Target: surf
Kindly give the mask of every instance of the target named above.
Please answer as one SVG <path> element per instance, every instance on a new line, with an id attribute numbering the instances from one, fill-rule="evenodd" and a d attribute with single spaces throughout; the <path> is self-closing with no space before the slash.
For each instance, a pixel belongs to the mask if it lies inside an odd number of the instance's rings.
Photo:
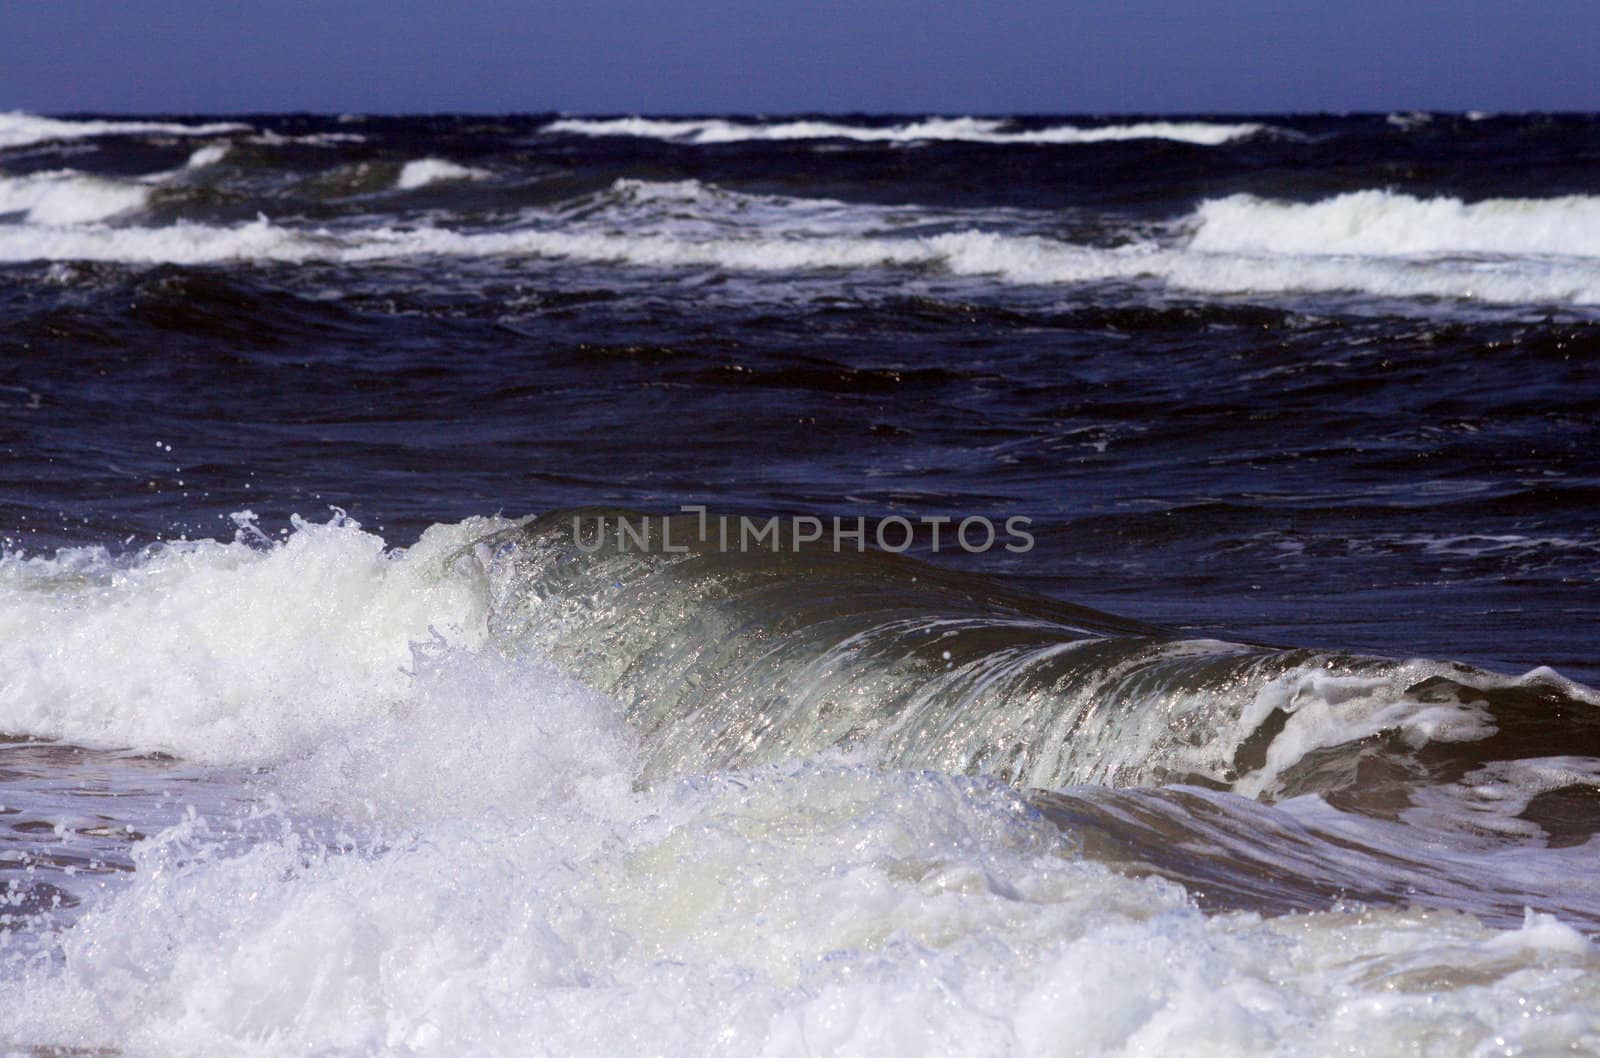
<path id="1" fill-rule="evenodd" d="M 1085 1054 L 1207 1033 L 1219 1054 L 1257 1046 L 1264 1032 L 1338 1037 L 1342 1004 L 1389 995 L 1383 1041 L 1413 1040 L 1417 1006 L 1384 982 L 1423 973 L 1429 1007 L 1448 1018 L 1515 1000 L 1535 980 L 1555 1009 L 1583 1009 L 1594 948 L 1573 925 L 1600 926 L 1582 816 L 1538 797 L 1600 780 L 1595 762 L 1549 756 L 1593 741 L 1595 694 L 1544 670 L 1513 678 L 1467 667 L 1197 639 L 899 555 L 809 547 L 731 552 L 676 522 L 672 550 L 584 540 L 584 525 L 639 513 L 586 509 L 437 526 L 400 550 L 340 516 L 271 541 L 245 516 L 233 541 L 180 542 L 121 556 L 95 549 L 0 558 L 0 618 L 6 626 L 0 725 L 13 741 L 0 787 L 13 827 L 54 819 L 52 855 L 0 862 L 8 878 L 5 958 L 14 988 L 0 1024 L 7 1040 L 199 1052 L 267 1036 L 359 1051 L 402 1044 L 422 1053 L 536 1038 L 631 1054 L 642 1041 L 607 1029 L 620 1002 L 651 1037 L 703 1053 L 706 1025 L 733 1020 L 732 1050 L 778 1041 L 840 1004 L 862 1011 L 833 1037 L 848 1051 L 933 1018 L 938 1038 L 982 1032 L 1015 1053 L 1066 1040 L 1060 998 L 1102 981 L 1097 1007 L 1067 1007 Z M 997 981 L 1000 991 L 972 1007 L 922 986 L 931 964 L 940 974 Z M 1216 1027 L 1217 1003 L 1248 988 L 1251 1017 Z M 484 1007 L 457 991 L 523 997 Z M 1460 798 L 1478 773 L 1495 799 Z M 1130 946 L 1157 969 L 1125 974 Z"/>

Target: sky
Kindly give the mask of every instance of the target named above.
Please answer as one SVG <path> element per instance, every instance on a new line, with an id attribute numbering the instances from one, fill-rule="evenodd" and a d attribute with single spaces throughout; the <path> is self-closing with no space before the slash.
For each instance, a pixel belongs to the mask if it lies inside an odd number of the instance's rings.
<path id="1" fill-rule="evenodd" d="M 0 8 L 0 111 L 133 113 L 368 112 L 780 113 L 858 111 L 909 113 L 1244 113 L 1345 110 L 1600 110 L 1600 4 L 1593 0 L 1349 0 L 1343 3 L 1296 0 L 991 0 L 985 4 L 906 0 L 459 0 L 252 0 L 14 0 Z"/>

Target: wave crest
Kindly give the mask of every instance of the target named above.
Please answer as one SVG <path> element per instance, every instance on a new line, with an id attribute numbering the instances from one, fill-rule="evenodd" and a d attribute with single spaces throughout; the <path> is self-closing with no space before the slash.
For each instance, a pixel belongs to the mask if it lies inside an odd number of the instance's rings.
<path id="1" fill-rule="evenodd" d="M 866 143 L 909 143 L 935 141 L 1020 145 L 1075 144 L 1148 139 L 1161 139 L 1200 145 L 1215 146 L 1267 132 L 1269 127 L 1258 123 L 1172 122 L 1162 121 L 1088 127 L 1065 125 L 1036 129 L 1016 129 L 1009 120 L 968 117 L 928 118 L 900 125 L 874 126 L 815 120 L 800 120 L 759 123 L 718 119 L 665 119 L 634 117 L 606 119 L 564 118 L 544 126 L 543 132 L 587 136 L 627 136 L 705 145 L 741 142 L 840 139 Z"/>
<path id="2" fill-rule="evenodd" d="M 1500 255 L 1520 254 L 1600 257 L 1600 197 L 1579 195 L 1542 199 L 1491 199 L 1469 204 L 1453 197 L 1422 198 L 1381 190 L 1365 190 L 1308 203 L 1279 202 L 1241 194 L 1202 203 L 1194 215 L 1193 249 L 1215 252 L 1300 255 L 1344 254 L 1381 257 L 1460 253 Z"/>
<path id="3" fill-rule="evenodd" d="M 278 225 L 265 218 L 229 226 L 188 220 L 148 227 L 104 223 L 142 206 L 149 189 L 183 174 L 157 174 L 132 183 L 65 171 L 0 180 L 0 209 L 24 213 L 29 225 L 0 225 L 0 261 L 78 260 L 186 264 L 232 261 L 367 261 L 431 257 L 535 257 L 658 268 L 713 268 L 752 273 L 918 269 L 1020 284 L 1128 283 L 1210 294 L 1308 294 L 1346 292 L 1398 299 L 1435 298 L 1513 305 L 1600 305 L 1600 198 L 1493 200 L 1471 205 L 1367 190 L 1301 206 L 1240 196 L 1204 202 L 1194 212 L 1161 225 L 1127 226 L 1077 242 L 1060 236 L 1060 220 L 1026 210 L 960 210 L 744 193 L 702 182 L 619 179 L 606 188 L 524 211 L 499 230 L 462 230 L 429 221 L 319 227 Z M 362 166 L 349 170 L 353 188 L 365 191 L 374 180 L 401 190 L 444 180 L 476 180 L 486 173 L 435 159 L 422 159 L 399 170 Z"/>
<path id="4" fill-rule="evenodd" d="M 183 136 L 213 136 L 252 131 L 250 126 L 233 122 L 189 123 L 117 120 L 63 120 L 13 111 L 0 114 L 0 150 L 56 141 L 107 136 L 140 135 Z"/>
<path id="5" fill-rule="evenodd" d="M 429 157 L 406 162 L 402 167 L 396 180 L 396 187 L 400 190 L 411 190 L 437 183 L 486 179 L 491 175 L 487 171 L 462 165 L 438 158 Z"/>
<path id="6" fill-rule="evenodd" d="M 88 175 L 70 170 L 56 170 L 17 176 L 0 176 L 0 215 L 21 213 L 29 223 L 43 225 L 69 225 L 100 221 L 141 209 L 149 202 L 150 187 L 138 183 Z"/>

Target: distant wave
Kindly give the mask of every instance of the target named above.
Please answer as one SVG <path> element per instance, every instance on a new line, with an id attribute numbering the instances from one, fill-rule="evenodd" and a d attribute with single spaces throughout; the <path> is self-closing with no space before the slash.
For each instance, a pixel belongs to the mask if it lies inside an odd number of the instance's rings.
<path id="1" fill-rule="evenodd" d="M 1091 127 L 1064 125 L 1032 130 L 1016 130 L 1008 120 L 967 117 L 931 118 L 895 126 L 872 126 L 810 120 L 786 121 L 762 124 L 722 119 L 696 119 L 678 120 L 630 117 L 611 119 L 562 118 L 544 127 L 544 132 L 599 136 L 627 136 L 662 139 L 702 145 L 748 141 L 843 139 L 865 142 L 905 143 L 921 141 L 959 141 L 998 144 L 1066 144 L 1145 139 L 1163 139 L 1202 145 L 1217 145 L 1265 132 L 1268 127 L 1259 123 L 1149 122 Z"/>
<path id="2" fill-rule="evenodd" d="M 149 188 L 138 183 L 91 176 L 69 170 L 56 170 L 17 176 L 0 176 L 0 216 L 20 213 L 33 225 L 73 225 L 102 220 L 142 208 L 148 200 Z"/>
<path id="3" fill-rule="evenodd" d="M 230 149 L 229 144 L 210 144 L 200 148 L 192 153 L 185 167 L 190 170 L 204 168 L 218 163 L 226 157 Z"/>
<path id="4" fill-rule="evenodd" d="M 1052 284 L 1148 280 L 1191 291 L 1218 293 L 1301 293 L 1352 291 L 1398 298 L 1433 297 L 1511 304 L 1600 304 L 1600 263 L 1558 265 L 1520 262 L 1493 269 L 1474 262 L 1419 263 L 1378 259 L 1250 256 L 1199 253 L 1144 244 L 1112 249 L 1081 246 L 1044 238 L 972 231 L 903 239 L 876 237 L 684 239 L 661 233 L 636 234 L 528 229 L 508 232 L 466 233 L 435 227 L 366 229 L 355 232 L 326 229 L 291 229 L 262 220 L 232 227 L 186 223 L 153 228 L 93 226 L 50 228 L 0 226 L 0 261 L 77 260 L 188 264 L 246 261 L 369 261 L 415 257 L 529 256 L 665 268 L 710 267 L 753 272 L 863 269 L 881 267 L 933 267 L 959 275 L 990 276 L 1009 283 Z"/>
<path id="5" fill-rule="evenodd" d="M 249 142 L 265 146 L 304 145 L 323 147 L 333 147 L 366 142 L 367 136 L 355 133 L 322 132 L 293 135 L 284 135 L 268 129 L 250 137 Z"/>
<path id="6" fill-rule="evenodd" d="M 96 120 L 62 120 L 13 111 L 0 114 L 0 149 L 12 148 L 62 140 L 117 135 L 207 136 L 251 131 L 251 126 L 229 122 L 190 124 L 167 122 Z"/>
<path id="7" fill-rule="evenodd" d="M 1386 124 L 1408 131 L 1427 126 L 1435 120 L 1435 115 L 1426 111 L 1411 111 L 1407 112 L 1394 112 L 1386 115 Z"/>
<path id="8" fill-rule="evenodd" d="M 468 167 L 442 159 L 430 157 L 406 162 L 401 169 L 395 185 L 400 190 L 410 190 L 437 183 L 455 181 L 484 179 L 491 175 L 485 170 Z"/>
<path id="9" fill-rule="evenodd" d="M 1600 196 L 1576 195 L 1543 199 L 1490 199 L 1470 204 L 1448 197 L 1423 199 L 1381 190 L 1366 190 L 1305 204 L 1272 201 L 1241 194 L 1206 202 L 1197 211 L 1192 249 L 1223 252 L 1387 256 L 1457 253 L 1600 256 Z"/>
<path id="10" fill-rule="evenodd" d="M 741 193 L 698 182 L 618 181 L 606 190 L 526 213 L 513 229 L 464 231 L 438 224 L 323 227 L 284 226 L 264 218 L 233 226 L 185 221 L 154 228 L 103 223 L 143 204 L 148 185 L 167 179 L 159 174 L 131 184 L 59 171 L 14 179 L 0 186 L 11 212 L 25 212 L 29 224 L 0 226 L 0 261 L 81 260 L 187 264 L 245 261 L 365 261 L 414 257 L 537 257 L 658 268 L 715 268 L 754 273 L 914 268 L 1023 284 L 1143 282 L 1207 294 L 1359 292 L 1398 299 L 1439 298 L 1506 304 L 1600 304 L 1600 256 L 1585 232 L 1600 230 L 1597 199 L 1503 200 L 1467 206 L 1448 199 L 1422 201 L 1386 192 L 1360 192 L 1306 205 L 1275 203 L 1243 196 L 1209 201 L 1161 231 L 1142 231 L 1120 245 L 1090 245 L 1036 232 L 1039 218 L 1021 211 L 949 211 Z M 456 179 L 454 163 L 426 160 L 411 178 Z"/>

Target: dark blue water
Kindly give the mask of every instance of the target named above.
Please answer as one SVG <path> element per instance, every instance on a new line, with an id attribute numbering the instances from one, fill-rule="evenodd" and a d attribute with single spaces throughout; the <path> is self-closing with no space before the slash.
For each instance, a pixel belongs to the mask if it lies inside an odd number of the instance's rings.
<path id="1" fill-rule="evenodd" d="M 640 118 L 283 116 L 49 119 L 0 113 L 0 980 L 0 1050 L 24 1053 L 615 1054 L 1247 1054 L 1590 1053 L 1600 1038 L 1600 873 L 1600 653 L 1600 119 L 1586 115 Z M 1019 523 L 1033 546 L 940 547 L 918 530 L 907 553 L 715 547 L 684 514 L 636 550 L 594 527 L 691 508 L 760 525 Z"/>
<path id="2" fill-rule="evenodd" d="M 735 513 L 1027 515 L 1040 542 L 1031 554 L 944 555 L 965 568 L 1146 619 L 1240 637 L 1453 657 L 1519 670 L 1539 663 L 1595 678 L 1600 324 L 1583 286 L 1594 258 L 1473 246 L 1500 233 L 1407 218 L 1403 200 L 1552 200 L 1569 212 L 1518 221 L 1534 245 L 1551 226 L 1599 254 L 1600 124 L 1586 116 L 1262 118 L 1266 130 L 1213 145 L 1152 138 L 1063 144 L 827 139 L 716 142 L 545 131 L 554 116 L 517 118 L 246 118 L 232 135 L 47 138 L 0 153 L 0 181 L 115 179 L 55 191 L 84 199 L 135 186 L 141 205 L 73 226 L 10 213 L 0 276 L 0 522 L 10 547 L 36 553 L 75 543 L 135 549 L 161 537 L 229 534 L 228 513 L 250 507 L 272 526 L 337 505 L 402 544 L 432 523 L 593 503 L 669 511 L 687 502 Z M 748 267 L 724 248 L 664 266 L 631 249 L 398 252 L 355 261 L 364 230 L 577 233 L 691 245 L 930 237 L 978 230 L 1089 248 L 1176 243 L 1198 204 L 1243 193 L 1282 203 L 1324 203 L 1354 191 L 1388 195 L 1389 213 L 1338 218 L 1414 254 L 1332 254 L 1371 288 L 1201 292 L 1137 276 L 1037 282 L 929 263 L 830 262 L 826 254 Z M 1388 295 L 1380 270 L 1400 258 L 1416 270 L 1569 268 L 1572 295 L 1534 299 Z M 325 230 L 326 252 L 237 241 L 260 214 L 274 231 Z M 403 164 L 428 157 L 474 168 L 474 177 L 396 188 Z M 1013 133 L 1105 122 L 1032 117 L 1004 127 Z M 1254 256 L 1286 274 L 1313 256 L 1266 250 Z M 200 144 L 227 145 L 220 162 L 183 170 Z M 851 129 L 897 128 L 906 119 L 850 119 Z M 112 247 L 118 228 L 145 238 Z M 637 188 L 679 188 L 656 200 Z"/>

